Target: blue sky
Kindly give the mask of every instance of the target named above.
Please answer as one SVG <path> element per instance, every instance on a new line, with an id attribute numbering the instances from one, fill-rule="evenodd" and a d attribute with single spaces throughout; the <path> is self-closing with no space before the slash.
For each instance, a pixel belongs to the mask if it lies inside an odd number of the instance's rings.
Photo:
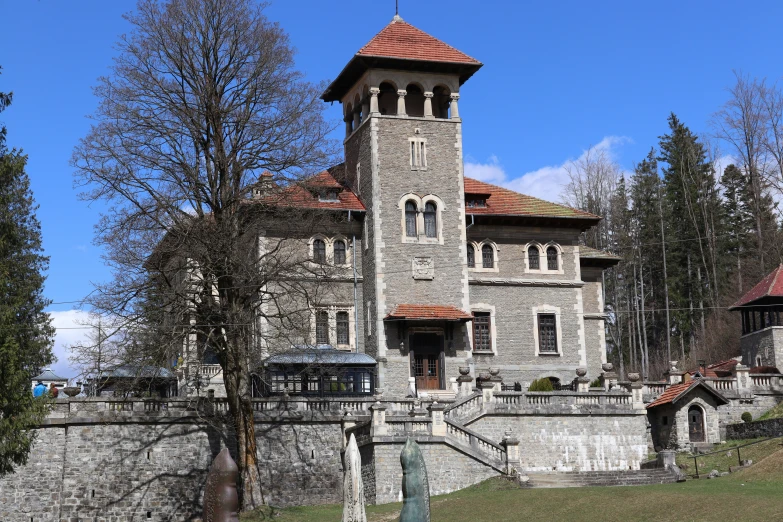
<path id="1" fill-rule="evenodd" d="M 782 2 L 754 2 L 752 6 L 717 1 L 595 2 L 573 1 L 549 2 L 400 0 L 400 14 L 405 20 L 483 62 L 484 66 L 461 90 L 460 108 L 463 124 L 466 171 L 548 199 L 558 199 L 563 165 L 592 145 L 602 144 L 624 168 L 631 169 L 666 130 L 666 118 L 672 110 L 696 132 L 707 132 L 709 116 L 727 99 L 725 89 L 733 83 L 733 69 L 775 81 L 783 75 L 780 59 L 783 37 L 778 25 L 783 13 Z M 121 16 L 136 4 L 128 0 L 0 0 L 0 92 L 14 91 L 14 103 L 0 118 L 8 127 L 9 143 L 29 154 L 28 171 L 38 204 L 46 253 L 52 257 L 45 294 L 57 303 L 51 307 L 58 327 L 71 327 L 78 315 L 72 303 L 91 291 L 91 283 L 108 280 L 109 272 L 92 240 L 99 209 L 78 200 L 68 163 L 73 147 L 89 128 L 88 116 L 97 105 L 91 91 L 97 77 L 108 72 L 117 37 L 129 28 Z M 276 0 L 267 10 L 267 16 L 281 24 L 298 50 L 297 66 L 314 82 L 333 79 L 356 51 L 393 18 L 395 0 L 349 0 L 328 2 L 312 0 Z M 83 330 L 60 330 L 57 343 L 58 369 L 71 374 L 61 346 L 83 335 Z M 336 104 L 327 113 L 337 124 L 341 114 Z"/>

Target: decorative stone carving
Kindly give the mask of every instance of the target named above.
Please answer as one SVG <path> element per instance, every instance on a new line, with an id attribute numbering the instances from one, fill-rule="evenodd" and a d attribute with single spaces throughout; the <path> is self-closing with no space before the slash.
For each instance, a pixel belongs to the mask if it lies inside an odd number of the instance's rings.
<path id="1" fill-rule="evenodd" d="M 361 458 L 354 434 L 351 434 L 350 439 L 344 457 L 345 463 L 344 486 L 343 490 L 344 496 L 344 504 L 342 522 L 366 522 L 365 499 L 361 474 Z"/>
<path id="2" fill-rule="evenodd" d="M 493 377 L 497 376 L 500 372 L 500 369 L 496 367 L 490 367 L 489 370 L 490 375 Z"/>
<path id="3" fill-rule="evenodd" d="M 578 377 L 582 377 L 586 376 L 587 372 L 587 369 L 585 368 L 577 368 L 576 370 L 576 374 Z"/>
<path id="4" fill-rule="evenodd" d="M 218 455 L 213 462 L 207 477 L 204 499 L 203 522 L 239 522 L 238 514 L 239 506 L 237 487 L 238 467 L 229 454 L 228 449 L 224 448 Z"/>
<path id="5" fill-rule="evenodd" d="M 613 364 L 611 363 L 606 363 L 602 364 L 602 370 L 605 372 L 611 372 L 613 369 Z"/>
<path id="6" fill-rule="evenodd" d="M 466 366 L 461 366 L 458 368 L 459 374 L 465 376 L 469 375 L 470 371 L 470 367 Z"/>
<path id="7" fill-rule="evenodd" d="M 414 257 L 412 261 L 412 266 L 413 278 L 419 280 L 430 280 L 434 279 L 434 260 L 430 257 Z"/>
<path id="8" fill-rule="evenodd" d="M 400 515 L 399 522 L 430 522 L 430 503 L 428 477 L 424 458 L 417 443 L 410 438 L 408 438 L 402 450 L 400 457 L 403 473 L 402 491 L 403 495 L 403 505 Z"/>
<path id="9" fill-rule="evenodd" d="M 628 373 L 627 377 L 632 383 L 635 382 L 639 381 L 640 377 L 640 374 L 638 373 Z"/>

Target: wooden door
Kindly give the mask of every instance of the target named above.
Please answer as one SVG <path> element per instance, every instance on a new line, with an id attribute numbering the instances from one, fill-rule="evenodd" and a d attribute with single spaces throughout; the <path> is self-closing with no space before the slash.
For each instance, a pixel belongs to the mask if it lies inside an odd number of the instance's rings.
<path id="1" fill-rule="evenodd" d="M 443 389 L 442 385 L 443 381 L 442 342 L 442 338 L 434 334 L 414 334 L 412 337 L 412 371 L 413 375 L 416 379 L 417 390 L 434 390 Z"/>
<path id="2" fill-rule="evenodd" d="M 705 435 L 703 413 L 701 409 L 695 406 L 688 409 L 689 436 L 690 442 L 705 442 Z"/>

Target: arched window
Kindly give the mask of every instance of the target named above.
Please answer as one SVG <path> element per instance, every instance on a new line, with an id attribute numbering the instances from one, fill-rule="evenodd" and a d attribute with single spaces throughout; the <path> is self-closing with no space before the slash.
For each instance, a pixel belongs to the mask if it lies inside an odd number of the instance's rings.
<path id="1" fill-rule="evenodd" d="M 528 249 L 528 268 L 532 270 L 536 270 L 540 269 L 539 256 L 539 249 L 535 246 L 530 246 Z"/>
<path id="2" fill-rule="evenodd" d="M 345 241 L 339 240 L 334 243 L 334 263 L 337 265 L 344 265 L 346 262 L 346 246 Z"/>
<path id="3" fill-rule="evenodd" d="M 438 86 L 433 89 L 434 96 L 432 101 L 433 107 L 433 114 L 435 118 L 449 119 L 450 98 L 450 91 L 446 88 L 442 86 Z"/>
<path id="4" fill-rule="evenodd" d="M 419 117 L 424 117 L 424 96 L 421 88 L 414 84 L 409 84 L 406 89 L 405 103 L 406 107 L 406 113 L 408 116 Z"/>
<path id="5" fill-rule="evenodd" d="M 316 314 L 316 344 L 330 344 L 329 339 L 329 328 L 328 313 L 325 311 L 318 311 Z"/>
<path id="6" fill-rule="evenodd" d="M 382 82 L 379 86 L 379 93 L 378 98 L 379 110 L 382 115 L 397 115 L 397 89 L 390 82 Z"/>
<path id="7" fill-rule="evenodd" d="M 468 244 L 467 247 L 467 264 L 469 268 L 475 268 L 475 250 L 473 246 L 474 245 Z"/>
<path id="8" fill-rule="evenodd" d="M 417 211 L 416 204 L 412 201 L 407 201 L 405 204 L 405 231 L 407 237 L 417 237 L 417 228 L 416 224 L 417 218 Z"/>
<path id="9" fill-rule="evenodd" d="M 482 248 L 482 267 L 486 269 L 490 269 L 494 267 L 494 253 L 493 249 L 491 245 L 484 245 Z"/>
<path id="10" fill-rule="evenodd" d="M 317 263 L 326 263 L 326 246 L 324 241 L 320 239 L 313 240 L 313 260 Z"/>
<path id="11" fill-rule="evenodd" d="M 548 247 L 546 252 L 547 254 L 547 266 L 548 270 L 555 271 L 559 269 L 558 262 L 558 250 L 553 246 Z"/>
<path id="12" fill-rule="evenodd" d="M 424 214 L 424 223 L 425 233 L 426 237 L 431 238 L 437 238 L 437 216 L 436 207 L 435 203 L 431 202 L 427 202 L 425 205 Z"/>
<path id="13" fill-rule="evenodd" d="M 336 317 L 336 329 L 337 345 L 349 345 L 349 317 L 348 312 L 337 312 Z"/>

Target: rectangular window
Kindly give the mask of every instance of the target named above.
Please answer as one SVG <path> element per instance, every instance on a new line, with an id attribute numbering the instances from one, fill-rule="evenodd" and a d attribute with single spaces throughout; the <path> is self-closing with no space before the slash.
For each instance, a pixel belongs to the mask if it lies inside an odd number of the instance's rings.
<path id="1" fill-rule="evenodd" d="M 474 351 L 492 351 L 491 340 L 491 316 L 489 312 L 474 312 L 473 325 L 473 347 Z"/>
<path id="2" fill-rule="evenodd" d="M 328 313 L 325 311 L 320 311 L 316 313 L 316 344 L 330 344 L 329 339 L 329 328 Z"/>
<path id="3" fill-rule="evenodd" d="M 414 138 L 410 140 L 410 163 L 412 168 L 426 168 L 427 164 L 426 151 L 426 140 Z"/>
<path id="4" fill-rule="evenodd" d="M 539 343 L 539 353 L 558 353 L 557 343 L 556 322 L 556 316 L 553 314 L 539 314 L 538 317 Z"/>
<path id="5" fill-rule="evenodd" d="M 349 345 L 349 316 L 347 312 L 337 312 L 336 317 L 336 329 L 337 345 Z"/>

